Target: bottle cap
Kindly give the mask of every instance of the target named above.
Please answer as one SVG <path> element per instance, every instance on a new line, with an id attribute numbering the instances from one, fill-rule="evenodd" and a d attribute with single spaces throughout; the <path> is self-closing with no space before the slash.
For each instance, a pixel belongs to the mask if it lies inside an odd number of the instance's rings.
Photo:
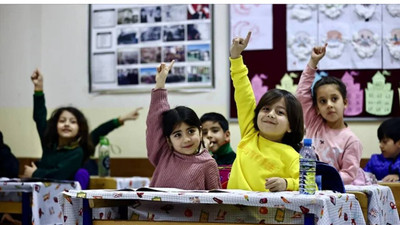
<path id="1" fill-rule="evenodd" d="M 109 141 L 106 137 L 102 136 L 100 138 L 100 145 L 105 145 L 109 146 Z"/>
<path id="2" fill-rule="evenodd" d="M 312 139 L 308 139 L 308 137 L 306 140 L 305 138 L 303 142 L 304 146 L 311 146 L 312 144 Z"/>

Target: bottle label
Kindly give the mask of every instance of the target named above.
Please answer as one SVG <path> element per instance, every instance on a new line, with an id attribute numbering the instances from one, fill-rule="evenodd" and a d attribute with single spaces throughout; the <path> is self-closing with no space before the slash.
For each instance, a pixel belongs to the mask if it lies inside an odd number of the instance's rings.
<path id="1" fill-rule="evenodd" d="M 301 194 L 309 194 L 311 195 L 315 193 L 316 187 L 316 183 L 315 179 L 316 173 L 316 161 L 314 160 L 307 159 L 301 158 L 300 161 L 300 169 L 299 174 L 300 172 L 299 183 L 299 190 Z"/>
<path id="2" fill-rule="evenodd" d="M 111 157 L 107 156 L 103 158 L 102 164 L 104 168 L 108 170 L 110 167 L 110 158 Z"/>

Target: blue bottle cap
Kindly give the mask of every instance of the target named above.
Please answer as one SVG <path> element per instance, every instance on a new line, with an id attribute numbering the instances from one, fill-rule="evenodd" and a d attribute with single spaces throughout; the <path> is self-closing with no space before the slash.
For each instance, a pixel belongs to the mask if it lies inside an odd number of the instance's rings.
<path id="1" fill-rule="evenodd" d="M 311 146 L 312 144 L 312 139 L 304 139 L 303 143 L 305 147 L 306 146 Z"/>

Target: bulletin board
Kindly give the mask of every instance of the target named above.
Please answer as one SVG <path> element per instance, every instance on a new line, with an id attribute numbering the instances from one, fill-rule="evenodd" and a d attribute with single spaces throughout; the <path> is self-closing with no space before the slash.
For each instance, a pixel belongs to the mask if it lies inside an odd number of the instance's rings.
<path id="1" fill-rule="evenodd" d="M 166 86 L 169 90 L 184 91 L 208 90 L 214 87 L 212 29 L 213 31 L 213 10 L 211 4 L 189 4 L 115 5 L 107 5 L 93 4 L 89 8 L 89 92 L 108 93 L 131 92 L 146 92 L 151 90 L 155 83 L 156 68 L 163 62 L 168 63 L 175 59 L 175 63 L 166 80 Z"/>
<path id="2" fill-rule="evenodd" d="M 273 5 L 272 11 L 273 13 L 273 48 L 270 50 L 260 50 L 246 51 L 242 52 L 245 64 L 249 70 L 249 77 L 250 81 L 256 75 L 260 76 L 261 75 L 268 77 L 264 84 L 265 85 L 272 89 L 281 84 L 282 77 L 286 74 L 294 73 L 298 75 L 297 78 L 293 78 L 294 84 L 298 84 L 300 76 L 302 71 L 292 71 L 288 72 L 287 67 L 287 50 L 286 25 L 286 5 L 281 4 L 279 5 Z M 362 112 L 357 115 L 351 116 L 346 116 L 345 120 L 365 121 L 372 120 L 378 120 L 389 117 L 396 117 L 400 116 L 399 98 L 400 78 L 400 69 L 394 69 L 386 70 L 391 76 L 384 76 L 386 80 L 385 83 L 390 83 L 393 93 L 391 111 L 389 114 L 380 116 L 371 114 L 367 112 L 365 100 L 366 96 L 365 89 L 373 82 L 373 78 L 378 71 L 382 73 L 383 69 L 377 70 L 362 69 L 364 70 L 351 70 L 358 74 L 354 76 L 354 83 L 360 83 L 360 89 L 364 91 L 363 96 L 364 102 Z M 230 119 L 234 121 L 237 119 L 237 113 L 236 104 L 234 98 L 234 89 L 231 80 L 230 83 Z M 329 70 L 325 71 L 331 76 L 342 78 L 346 72 L 350 74 L 350 70 Z M 356 93 L 348 92 L 348 98 L 349 98 Z"/>

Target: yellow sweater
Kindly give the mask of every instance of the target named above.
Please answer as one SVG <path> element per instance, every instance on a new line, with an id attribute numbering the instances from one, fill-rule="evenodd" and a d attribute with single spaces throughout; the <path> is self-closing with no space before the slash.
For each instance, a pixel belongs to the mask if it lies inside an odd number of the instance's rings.
<path id="1" fill-rule="evenodd" d="M 242 57 L 236 59 L 230 59 L 231 65 L 231 76 L 235 90 L 234 95 L 238 112 L 238 119 L 241 135 L 241 140 L 237 148 L 237 154 L 236 159 L 233 164 L 228 184 L 228 189 L 239 189 L 255 191 L 268 191 L 265 187 L 266 178 L 275 177 L 285 178 L 287 182 L 287 191 L 299 190 L 299 155 L 291 146 L 266 139 L 259 135 L 259 131 L 255 130 L 253 122 L 254 115 L 254 110 L 256 107 L 256 102 L 250 81 L 247 75 L 249 70 L 243 63 Z"/>

